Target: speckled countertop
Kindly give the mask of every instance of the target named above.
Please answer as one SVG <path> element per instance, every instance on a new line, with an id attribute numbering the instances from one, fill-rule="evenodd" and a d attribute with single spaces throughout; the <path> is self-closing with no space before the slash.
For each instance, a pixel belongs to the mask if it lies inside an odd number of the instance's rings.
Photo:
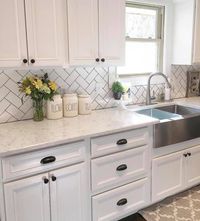
<path id="1" fill-rule="evenodd" d="M 91 115 L 80 116 L 73 118 L 63 118 L 59 120 L 45 120 L 41 122 L 35 122 L 31 120 L 17 122 L 4 124 L 0 124 L 0 156 L 4 156 L 33 150 L 45 147 L 51 146 L 83 139 L 85 138 L 98 136 L 110 133 L 152 125 L 158 122 L 156 119 L 142 115 L 140 115 L 132 111 L 125 110 L 121 110 L 114 108 L 112 109 L 106 109 L 97 111 L 93 111 Z M 173 102 L 177 103 L 200 108 L 200 97 L 193 98 L 178 99 Z M 138 106 L 133 106 L 133 108 L 138 108 Z"/>

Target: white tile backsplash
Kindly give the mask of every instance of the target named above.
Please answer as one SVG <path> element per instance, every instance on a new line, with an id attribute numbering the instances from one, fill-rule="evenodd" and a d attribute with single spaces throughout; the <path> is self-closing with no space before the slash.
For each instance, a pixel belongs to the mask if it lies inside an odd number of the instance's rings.
<path id="1" fill-rule="evenodd" d="M 0 71 L 0 123 L 15 121 L 20 120 L 28 119 L 32 118 L 32 103 L 30 99 L 26 98 L 23 105 L 21 101 L 22 94 L 19 93 L 18 88 L 17 82 L 21 81 L 25 76 L 32 74 L 36 74 L 40 75 L 46 73 L 48 73 L 51 80 L 53 80 L 66 92 L 86 93 L 90 95 L 92 99 L 92 109 L 99 109 L 112 107 L 114 103 L 112 97 L 112 93 L 109 87 L 109 74 L 114 74 L 116 69 L 112 67 L 108 68 L 100 67 L 96 68 L 92 67 L 76 67 L 78 68 L 58 69 L 36 70 L 16 70 L 18 71 L 4 70 Z M 171 79 L 173 87 L 172 94 L 174 98 L 184 97 L 186 92 L 186 74 L 188 70 L 197 69 L 200 67 L 192 66 L 176 66 L 172 65 Z M 131 94 L 133 103 L 141 103 L 145 102 L 146 92 L 146 85 L 136 85 L 132 86 L 131 90 Z M 164 88 L 164 84 L 156 84 L 152 86 L 152 90 L 154 90 L 156 94 L 160 93 Z"/>

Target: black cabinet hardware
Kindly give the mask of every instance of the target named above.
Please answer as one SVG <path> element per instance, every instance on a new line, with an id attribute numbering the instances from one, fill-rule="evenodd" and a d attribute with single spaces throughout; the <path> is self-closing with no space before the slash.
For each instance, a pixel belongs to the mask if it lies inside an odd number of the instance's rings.
<path id="1" fill-rule="evenodd" d="M 102 57 L 101 62 L 105 62 L 105 58 L 103 58 Z"/>
<path id="2" fill-rule="evenodd" d="M 122 199 L 117 202 L 117 206 L 122 206 L 126 204 L 128 203 L 126 202 L 128 202 L 126 198 L 124 198 Z"/>
<path id="3" fill-rule="evenodd" d="M 29 61 L 27 59 L 23 59 L 23 63 L 25 64 Z"/>
<path id="4" fill-rule="evenodd" d="M 189 155 L 187 154 L 183 154 L 184 157 L 187 157 Z"/>
<path id="5" fill-rule="evenodd" d="M 190 151 L 189 153 L 187 153 L 188 156 L 192 156 L 191 155 Z"/>
<path id="6" fill-rule="evenodd" d="M 56 181 L 57 178 L 54 176 L 51 177 L 51 178 L 53 182 Z"/>
<path id="7" fill-rule="evenodd" d="M 39 162 L 42 164 L 48 164 L 56 161 L 56 157 L 54 156 L 49 156 L 44 158 Z"/>
<path id="8" fill-rule="evenodd" d="M 31 59 L 30 61 L 33 65 L 35 63 L 35 59 Z"/>
<path id="9" fill-rule="evenodd" d="M 127 144 L 127 140 L 125 139 L 121 139 L 117 141 L 117 145 L 123 145 Z"/>
<path id="10" fill-rule="evenodd" d="M 96 62 L 99 62 L 101 60 L 98 58 L 96 58 Z"/>
<path id="11" fill-rule="evenodd" d="M 122 171 L 127 169 L 127 165 L 125 164 L 121 164 L 123 165 L 118 166 L 116 170 L 118 171 Z"/>
<path id="12" fill-rule="evenodd" d="M 45 177 L 43 180 L 45 184 L 48 184 L 49 182 L 49 180 Z"/>

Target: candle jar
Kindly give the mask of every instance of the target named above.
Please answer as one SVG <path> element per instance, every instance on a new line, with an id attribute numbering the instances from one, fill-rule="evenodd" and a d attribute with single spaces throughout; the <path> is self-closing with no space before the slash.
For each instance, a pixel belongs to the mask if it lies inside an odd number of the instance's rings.
<path id="1" fill-rule="evenodd" d="M 79 114 L 84 115 L 91 114 L 91 100 L 89 95 L 79 95 Z"/>
<path id="2" fill-rule="evenodd" d="M 51 120 L 58 119 L 59 119 L 63 117 L 63 108 L 62 99 L 60 95 L 56 95 L 54 96 L 52 101 L 50 100 L 47 101 L 47 119 L 53 119 Z"/>
<path id="3" fill-rule="evenodd" d="M 63 107 L 64 111 L 64 117 L 74 117 L 78 115 L 78 101 L 77 94 L 65 94 L 63 98 L 63 103 L 64 103 Z"/>

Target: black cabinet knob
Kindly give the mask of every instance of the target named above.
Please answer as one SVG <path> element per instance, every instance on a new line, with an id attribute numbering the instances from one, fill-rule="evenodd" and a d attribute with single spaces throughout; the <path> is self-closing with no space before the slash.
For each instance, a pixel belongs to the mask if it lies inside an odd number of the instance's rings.
<path id="1" fill-rule="evenodd" d="M 23 59 L 23 63 L 25 64 L 29 61 L 27 59 Z"/>
<path id="2" fill-rule="evenodd" d="M 123 145 L 127 144 L 127 139 L 121 139 L 117 141 L 117 145 Z"/>
<path id="3" fill-rule="evenodd" d="M 127 165 L 125 164 L 121 164 L 123 165 L 118 166 L 116 170 L 118 171 L 122 171 L 127 169 Z"/>
<path id="4" fill-rule="evenodd" d="M 45 177 L 43 180 L 45 184 L 48 184 L 49 182 L 49 180 Z"/>
<path id="5" fill-rule="evenodd" d="M 188 156 L 192 156 L 191 155 L 190 151 L 189 153 L 187 153 Z"/>
<path id="6" fill-rule="evenodd" d="M 127 199 L 126 198 L 122 198 L 124 199 L 120 199 L 117 203 L 117 206 L 122 206 L 128 203 Z"/>
<path id="7" fill-rule="evenodd" d="M 47 164 L 52 163 L 56 161 L 56 157 L 54 156 L 49 156 L 44 158 L 39 162 L 42 164 Z"/>
<path id="8" fill-rule="evenodd" d="M 35 59 L 31 59 L 30 61 L 33 65 L 35 63 Z"/>
<path id="9" fill-rule="evenodd" d="M 96 58 L 96 62 L 99 62 L 101 60 L 98 58 Z"/>
<path id="10" fill-rule="evenodd" d="M 102 57 L 101 62 L 105 62 L 105 58 L 103 58 Z"/>
<path id="11" fill-rule="evenodd" d="M 183 154 L 184 157 L 187 157 L 189 155 L 187 154 Z"/>
<path id="12" fill-rule="evenodd" d="M 53 182 L 56 181 L 57 178 L 54 176 L 51 177 L 51 178 Z"/>

